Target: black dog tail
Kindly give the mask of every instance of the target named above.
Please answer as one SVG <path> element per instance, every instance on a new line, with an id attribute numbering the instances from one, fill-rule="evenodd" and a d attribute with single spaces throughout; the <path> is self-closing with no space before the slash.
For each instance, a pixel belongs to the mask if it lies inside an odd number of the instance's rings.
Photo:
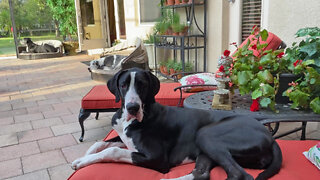
<path id="1" fill-rule="evenodd" d="M 261 173 L 257 176 L 256 180 L 265 180 L 271 177 L 279 172 L 281 167 L 282 161 L 282 155 L 281 150 L 277 142 L 275 141 L 274 140 L 272 147 L 272 151 L 273 159 L 270 165 Z"/>

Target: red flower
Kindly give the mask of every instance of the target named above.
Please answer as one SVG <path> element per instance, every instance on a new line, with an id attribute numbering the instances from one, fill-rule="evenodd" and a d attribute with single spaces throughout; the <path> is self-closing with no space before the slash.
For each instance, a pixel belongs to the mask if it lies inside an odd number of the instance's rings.
<path id="1" fill-rule="evenodd" d="M 282 58 L 285 53 L 283 52 L 282 52 L 278 54 L 277 57 L 278 58 Z"/>
<path id="2" fill-rule="evenodd" d="M 225 72 L 224 66 L 222 64 L 219 69 L 220 72 Z"/>
<path id="3" fill-rule="evenodd" d="M 260 71 L 261 70 L 264 68 L 261 66 L 258 67 Z"/>
<path id="4" fill-rule="evenodd" d="M 237 43 L 235 42 L 233 42 L 229 45 L 237 45 Z"/>
<path id="5" fill-rule="evenodd" d="M 230 51 L 229 50 L 225 50 L 224 52 L 224 56 L 226 56 L 226 57 L 230 55 Z"/>
<path id="6" fill-rule="evenodd" d="M 255 24 L 252 28 L 253 31 L 257 26 Z"/>
<path id="7" fill-rule="evenodd" d="M 252 103 L 250 108 L 251 109 L 249 110 L 254 112 L 255 111 L 259 111 L 259 98 L 255 99 L 252 101 Z"/>
<path id="8" fill-rule="evenodd" d="M 257 49 L 257 45 L 255 43 L 252 47 L 252 49 L 256 50 Z"/>
<path id="9" fill-rule="evenodd" d="M 295 60 L 297 61 L 293 63 L 294 67 L 295 67 L 303 62 L 301 61 L 303 60 Z"/>

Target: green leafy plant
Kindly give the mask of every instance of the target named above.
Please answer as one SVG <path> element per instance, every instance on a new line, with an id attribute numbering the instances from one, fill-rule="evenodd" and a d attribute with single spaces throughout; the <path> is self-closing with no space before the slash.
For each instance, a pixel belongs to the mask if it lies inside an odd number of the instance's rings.
<path id="1" fill-rule="evenodd" d="M 74 0 L 47 0 L 47 3 L 51 10 L 53 14 L 53 18 L 59 22 L 59 27 L 62 34 L 69 37 L 67 38 L 70 40 L 72 40 L 72 35 L 76 35 L 77 30 L 76 17 L 76 13 L 75 9 Z"/>
<path id="2" fill-rule="evenodd" d="M 174 70 L 178 72 L 181 71 L 182 71 L 182 63 L 180 62 L 176 62 L 173 68 L 174 68 Z"/>
<path id="3" fill-rule="evenodd" d="M 170 58 L 166 64 L 167 68 L 170 69 L 174 69 L 175 63 L 176 62 L 172 59 L 171 60 Z"/>
<path id="4" fill-rule="evenodd" d="M 298 43 L 294 42 L 291 47 L 286 49 L 286 59 L 290 61 L 290 65 L 289 68 L 292 69 L 295 74 L 302 74 L 302 77 L 295 82 L 290 83 L 291 87 L 282 94 L 288 97 L 293 103 L 290 108 L 297 108 L 306 109 L 310 108 L 316 113 L 320 114 L 320 50 L 320 30 L 317 26 L 312 28 L 303 28 L 297 31 L 296 36 L 303 39 Z"/>
<path id="5" fill-rule="evenodd" d="M 320 28 L 316 27 L 308 27 L 300 29 L 299 29 L 296 34 L 296 38 L 303 38 L 299 43 L 295 42 L 292 45 L 292 47 L 286 49 L 286 59 L 290 60 L 290 69 L 294 69 L 293 63 L 297 60 L 307 61 L 308 60 L 314 60 L 314 64 L 310 65 L 316 69 L 319 74 L 320 72 Z"/>
<path id="6" fill-rule="evenodd" d="M 160 38 L 156 36 L 155 36 L 152 34 L 147 34 L 147 36 L 145 37 L 147 37 L 143 42 L 146 44 L 154 44 L 154 42 L 159 42 L 160 40 Z"/>
<path id="7" fill-rule="evenodd" d="M 193 64 L 191 62 L 187 62 L 186 64 L 185 62 L 185 70 L 183 71 L 188 72 L 192 72 L 193 70 Z"/>
<path id="8" fill-rule="evenodd" d="M 283 50 L 265 50 L 268 44 L 263 42 L 268 39 L 268 31 L 266 30 L 259 31 L 255 26 L 252 32 L 253 38 L 248 40 L 247 44 L 240 48 L 237 48 L 237 52 L 233 55 L 234 59 L 233 65 L 230 78 L 231 78 L 233 84 L 232 89 L 239 89 L 240 95 L 250 94 L 252 99 L 256 102 L 258 101 L 261 107 L 268 107 L 275 111 L 275 95 L 277 94 L 279 86 L 279 77 L 280 73 L 288 72 L 289 71 L 287 67 L 289 62 L 282 57 L 284 54 Z M 253 53 L 254 49 L 257 53 Z"/>

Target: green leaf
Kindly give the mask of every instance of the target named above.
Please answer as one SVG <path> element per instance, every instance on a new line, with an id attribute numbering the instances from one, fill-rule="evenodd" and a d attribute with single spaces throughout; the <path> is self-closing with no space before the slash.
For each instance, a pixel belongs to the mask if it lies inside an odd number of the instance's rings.
<path id="1" fill-rule="evenodd" d="M 270 96 L 274 94 L 275 94 L 275 90 L 274 89 L 271 85 L 267 84 L 264 84 L 262 87 L 263 96 Z"/>
<path id="2" fill-rule="evenodd" d="M 318 43 L 314 42 L 316 43 L 308 43 L 303 46 L 301 46 L 300 51 L 303 52 L 307 53 L 309 55 L 307 56 L 312 56 L 317 53 L 317 49 Z"/>
<path id="3" fill-rule="evenodd" d="M 238 77 L 238 82 L 240 85 L 244 85 L 248 83 L 249 79 L 250 81 L 253 76 L 251 71 L 240 71 L 240 73 L 239 71 L 237 75 Z"/>
<path id="4" fill-rule="evenodd" d="M 260 84 L 260 80 L 256 78 L 251 81 L 251 85 L 252 89 L 256 89 L 259 88 Z"/>
<path id="5" fill-rule="evenodd" d="M 262 41 L 266 41 L 268 37 L 268 31 L 265 29 L 261 31 L 260 34 Z"/>
<path id="6" fill-rule="evenodd" d="M 310 80 L 310 84 L 315 84 L 316 80 L 315 78 L 311 78 Z"/>
<path id="7" fill-rule="evenodd" d="M 263 56 L 262 57 L 260 61 L 261 64 L 263 65 L 270 64 L 271 60 L 272 59 L 271 54 L 267 54 Z"/>
<path id="8" fill-rule="evenodd" d="M 260 104 L 261 106 L 267 108 L 265 107 L 269 107 L 267 106 L 271 103 L 271 99 L 269 98 L 263 98 L 260 102 Z"/>
<path id="9" fill-rule="evenodd" d="M 293 102 L 292 107 L 295 107 L 300 106 L 304 108 L 307 108 L 309 105 L 310 95 L 306 93 L 299 90 L 296 90 L 289 93 L 289 97 Z"/>
<path id="10" fill-rule="evenodd" d="M 267 70 L 262 71 L 258 72 L 258 73 L 257 75 L 260 80 L 261 81 L 265 83 L 272 83 L 273 81 L 273 77 L 271 73 Z"/>
<path id="11" fill-rule="evenodd" d="M 313 111 L 318 114 L 320 114 L 320 98 L 318 97 L 314 99 L 310 102 L 310 106 Z"/>
<path id="12" fill-rule="evenodd" d="M 262 96 L 262 91 L 258 89 L 256 89 L 256 90 L 252 92 L 251 97 L 252 95 L 252 99 L 256 99 Z"/>
<path id="13" fill-rule="evenodd" d="M 308 61 L 304 61 L 302 64 L 306 66 L 310 65 L 315 64 L 315 61 L 313 60 L 306 60 Z"/>

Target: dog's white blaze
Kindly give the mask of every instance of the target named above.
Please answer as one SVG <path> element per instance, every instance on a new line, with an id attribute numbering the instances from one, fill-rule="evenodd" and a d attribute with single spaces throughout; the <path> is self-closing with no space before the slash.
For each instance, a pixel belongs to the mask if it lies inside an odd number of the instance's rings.
<path id="1" fill-rule="evenodd" d="M 126 118 L 129 116 L 130 116 L 126 108 L 127 104 L 131 102 L 132 103 L 138 103 L 140 107 L 138 113 L 136 117 L 131 117 L 136 119 L 140 122 L 142 121 L 143 117 L 142 101 L 141 100 L 135 89 L 134 85 L 135 83 L 135 76 L 136 72 L 131 72 L 130 74 L 131 78 L 128 92 L 126 94 L 124 100 L 125 98 L 125 102 L 124 106 L 125 110 L 124 109 L 124 114 Z"/>
<path id="2" fill-rule="evenodd" d="M 194 180 L 194 177 L 192 173 L 181 177 L 170 179 L 160 179 L 163 180 Z"/>
<path id="3" fill-rule="evenodd" d="M 113 129 L 117 132 L 119 136 L 128 149 L 134 152 L 138 152 L 133 142 L 132 138 L 130 138 L 126 135 L 127 129 L 128 126 L 132 123 L 134 119 L 127 121 L 125 117 L 121 117 L 121 118 L 116 120 L 117 124 L 113 125 Z"/>
<path id="4" fill-rule="evenodd" d="M 192 163 L 195 161 L 191 159 L 189 159 L 188 157 L 186 158 L 182 161 L 181 165 L 185 164 Z"/>

